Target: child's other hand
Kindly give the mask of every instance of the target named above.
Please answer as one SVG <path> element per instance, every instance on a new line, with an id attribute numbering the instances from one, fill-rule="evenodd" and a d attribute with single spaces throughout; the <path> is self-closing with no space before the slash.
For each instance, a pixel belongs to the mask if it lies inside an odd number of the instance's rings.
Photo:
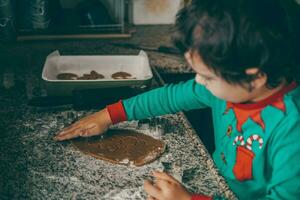
<path id="1" fill-rule="evenodd" d="M 180 200 L 190 200 L 191 198 L 191 194 L 174 178 L 168 174 L 163 172 L 154 172 L 153 175 L 156 178 L 155 183 L 153 183 L 149 181 L 145 181 L 144 186 L 145 191 L 149 194 L 148 200 L 175 200 L 173 199 Z"/>
<path id="2" fill-rule="evenodd" d="M 105 132 L 112 123 L 108 112 L 106 109 L 104 109 L 100 111 L 85 117 L 76 122 L 70 126 L 64 129 L 56 136 L 53 138 L 57 141 L 61 141 L 78 137 L 87 137 L 101 134 Z"/>

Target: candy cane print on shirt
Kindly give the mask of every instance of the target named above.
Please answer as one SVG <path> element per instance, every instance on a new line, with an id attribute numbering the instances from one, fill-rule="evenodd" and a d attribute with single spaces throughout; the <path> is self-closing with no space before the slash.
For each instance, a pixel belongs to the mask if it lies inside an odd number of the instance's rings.
<path id="1" fill-rule="evenodd" d="M 252 147 L 253 141 L 257 141 L 259 144 L 259 148 L 261 149 L 263 145 L 263 140 L 259 135 L 255 134 L 253 135 L 252 135 L 247 139 L 246 148 L 250 150 L 252 150 Z"/>
<path id="2" fill-rule="evenodd" d="M 233 145 L 234 145 L 238 144 L 236 143 L 239 142 L 241 146 L 244 146 L 245 142 L 244 141 L 244 137 L 240 135 L 241 136 L 236 136 L 234 140 Z"/>
<path id="3" fill-rule="evenodd" d="M 237 180 L 244 181 L 252 179 L 252 174 L 253 160 L 255 156 L 253 149 L 253 143 L 258 141 L 258 150 L 261 150 L 264 142 L 263 137 L 266 130 L 268 126 L 268 122 L 263 114 L 264 109 L 266 109 L 270 107 L 275 108 L 274 112 L 278 112 L 285 114 L 287 109 L 285 103 L 284 98 L 285 94 L 297 87 L 297 84 L 294 82 L 281 89 L 272 95 L 258 102 L 250 103 L 249 104 L 226 102 L 226 106 L 223 115 L 227 115 L 232 113 L 235 119 L 236 129 L 240 134 L 234 138 L 233 144 L 236 148 L 236 160 L 232 170 L 233 170 L 233 173 Z M 245 134 L 250 131 L 252 131 L 248 128 L 255 124 L 261 128 L 261 135 L 253 134 L 246 140 L 244 140 Z M 243 125 L 248 124 L 248 127 Z"/>
<path id="4" fill-rule="evenodd" d="M 241 136 L 236 136 L 232 145 L 237 145 L 237 152 L 236 153 L 236 162 L 233 168 L 233 172 L 236 178 L 240 181 L 244 181 L 249 180 L 253 178 L 252 176 L 253 160 L 255 156 L 254 152 L 252 151 L 252 147 L 253 141 L 258 141 L 259 145 L 260 150 L 261 149 L 263 145 L 263 139 L 258 135 L 256 134 L 252 134 L 247 140 L 246 146 L 245 144 L 244 137 L 240 135 Z M 241 145 L 238 145 L 238 143 Z"/>

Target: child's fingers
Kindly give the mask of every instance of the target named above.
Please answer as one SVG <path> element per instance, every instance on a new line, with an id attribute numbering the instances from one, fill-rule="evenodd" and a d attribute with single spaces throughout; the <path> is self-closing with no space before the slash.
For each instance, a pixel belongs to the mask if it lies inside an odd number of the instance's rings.
<path id="1" fill-rule="evenodd" d="M 69 133 L 70 132 L 71 132 L 79 127 L 81 127 L 85 122 L 84 118 L 80 120 L 76 122 L 75 122 L 62 130 L 58 135 L 61 135 L 62 136 Z"/>
<path id="2" fill-rule="evenodd" d="M 76 124 L 73 124 L 63 129 L 63 130 L 59 132 L 57 136 L 63 136 L 68 134 L 78 128 L 78 124 L 74 123 Z"/>
<path id="3" fill-rule="evenodd" d="M 148 195 L 152 197 L 153 198 L 159 199 L 158 198 L 161 192 L 160 189 L 153 185 L 150 181 L 146 180 L 144 183 L 144 188 Z"/>
<path id="4" fill-rule="evenodd" d="M 77 127 L 71 127 L 73 128 L 68 127 L 68 129 L 64 129 L 55 136 L 55 139 L 62 138 L 69 134 L 73 132 Z"/>
<path id="5" fill-rule="evenodd" d="M 64 131 L 59 134 L 53 138 L 56 139 L 54 140 L 61 141 L 74 138 L 80 136 L 81 133 L 82 135 L 82 129 L 79 127 L 77 127 L 68 131 Z"/>
<path id="6" fill-rule="evenodd" d="M 156 187 L 157 187 L 162 190 L 164 190 L 164 188 L 168 188 L 170 185 L 170 181 L 168 181 L 164 179 L 157 178 L 155 182 Z"/>
<path id="7" fill-rule="evenodd" d="M 178 182 L 177 180 L 170 175 L 164 172 L 160 172 L 156 171 L 154 173 L 153 171 L 153 176 L 158 179 L 162 179 L 170 182 Z"/>

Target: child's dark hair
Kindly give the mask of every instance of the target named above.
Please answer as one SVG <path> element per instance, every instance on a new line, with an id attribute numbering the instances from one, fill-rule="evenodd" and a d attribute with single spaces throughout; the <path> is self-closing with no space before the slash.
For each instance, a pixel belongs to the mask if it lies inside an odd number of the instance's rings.
<path id="1" fill-rule="evenodd" d="M 300 41 L 298 37 L 300 37 L 300 7 L 298 3 L 293 0 L 193 0 L 189 5 L 179 11 L 177 15 L 173 40 L 175 45 L 184 53 L 189 50 L 196 52 L 200 55 L 204 63 L 227 81 L 231 83 L 236 83 L 249 82 L 257 76 L 250 76 L 245 73 L 246 68 L 256 67 L 268 76 L 267 84 L 270 88 L 278 86 L 284 78 L 290 81 L 297 79 L 296 75 L 300 73 L 299 52 Z"/>

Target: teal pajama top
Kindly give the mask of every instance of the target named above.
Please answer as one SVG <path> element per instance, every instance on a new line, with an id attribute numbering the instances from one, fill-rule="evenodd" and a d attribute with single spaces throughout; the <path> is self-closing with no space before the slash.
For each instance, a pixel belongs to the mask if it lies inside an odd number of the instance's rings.
<path id="1" fill-rule="evenodd" d="M 128 120 L 137 120 L 167 114 L 207 107 L 212 109 L 215 143 L 216 149 L 213 155 L 213 159 L 220 172 L 239 199 L 277 199 L 300 200 L 300 194 L 300 89 L 294 82 L 275 94 L 262 101 L 251 104 L 235 104 L 219 99 L 211 94 L 205 87 L 197 83 L 194 79 L 186 82 L 182 82 L 178 84 L 170 84 L 122 101 Z"/>

